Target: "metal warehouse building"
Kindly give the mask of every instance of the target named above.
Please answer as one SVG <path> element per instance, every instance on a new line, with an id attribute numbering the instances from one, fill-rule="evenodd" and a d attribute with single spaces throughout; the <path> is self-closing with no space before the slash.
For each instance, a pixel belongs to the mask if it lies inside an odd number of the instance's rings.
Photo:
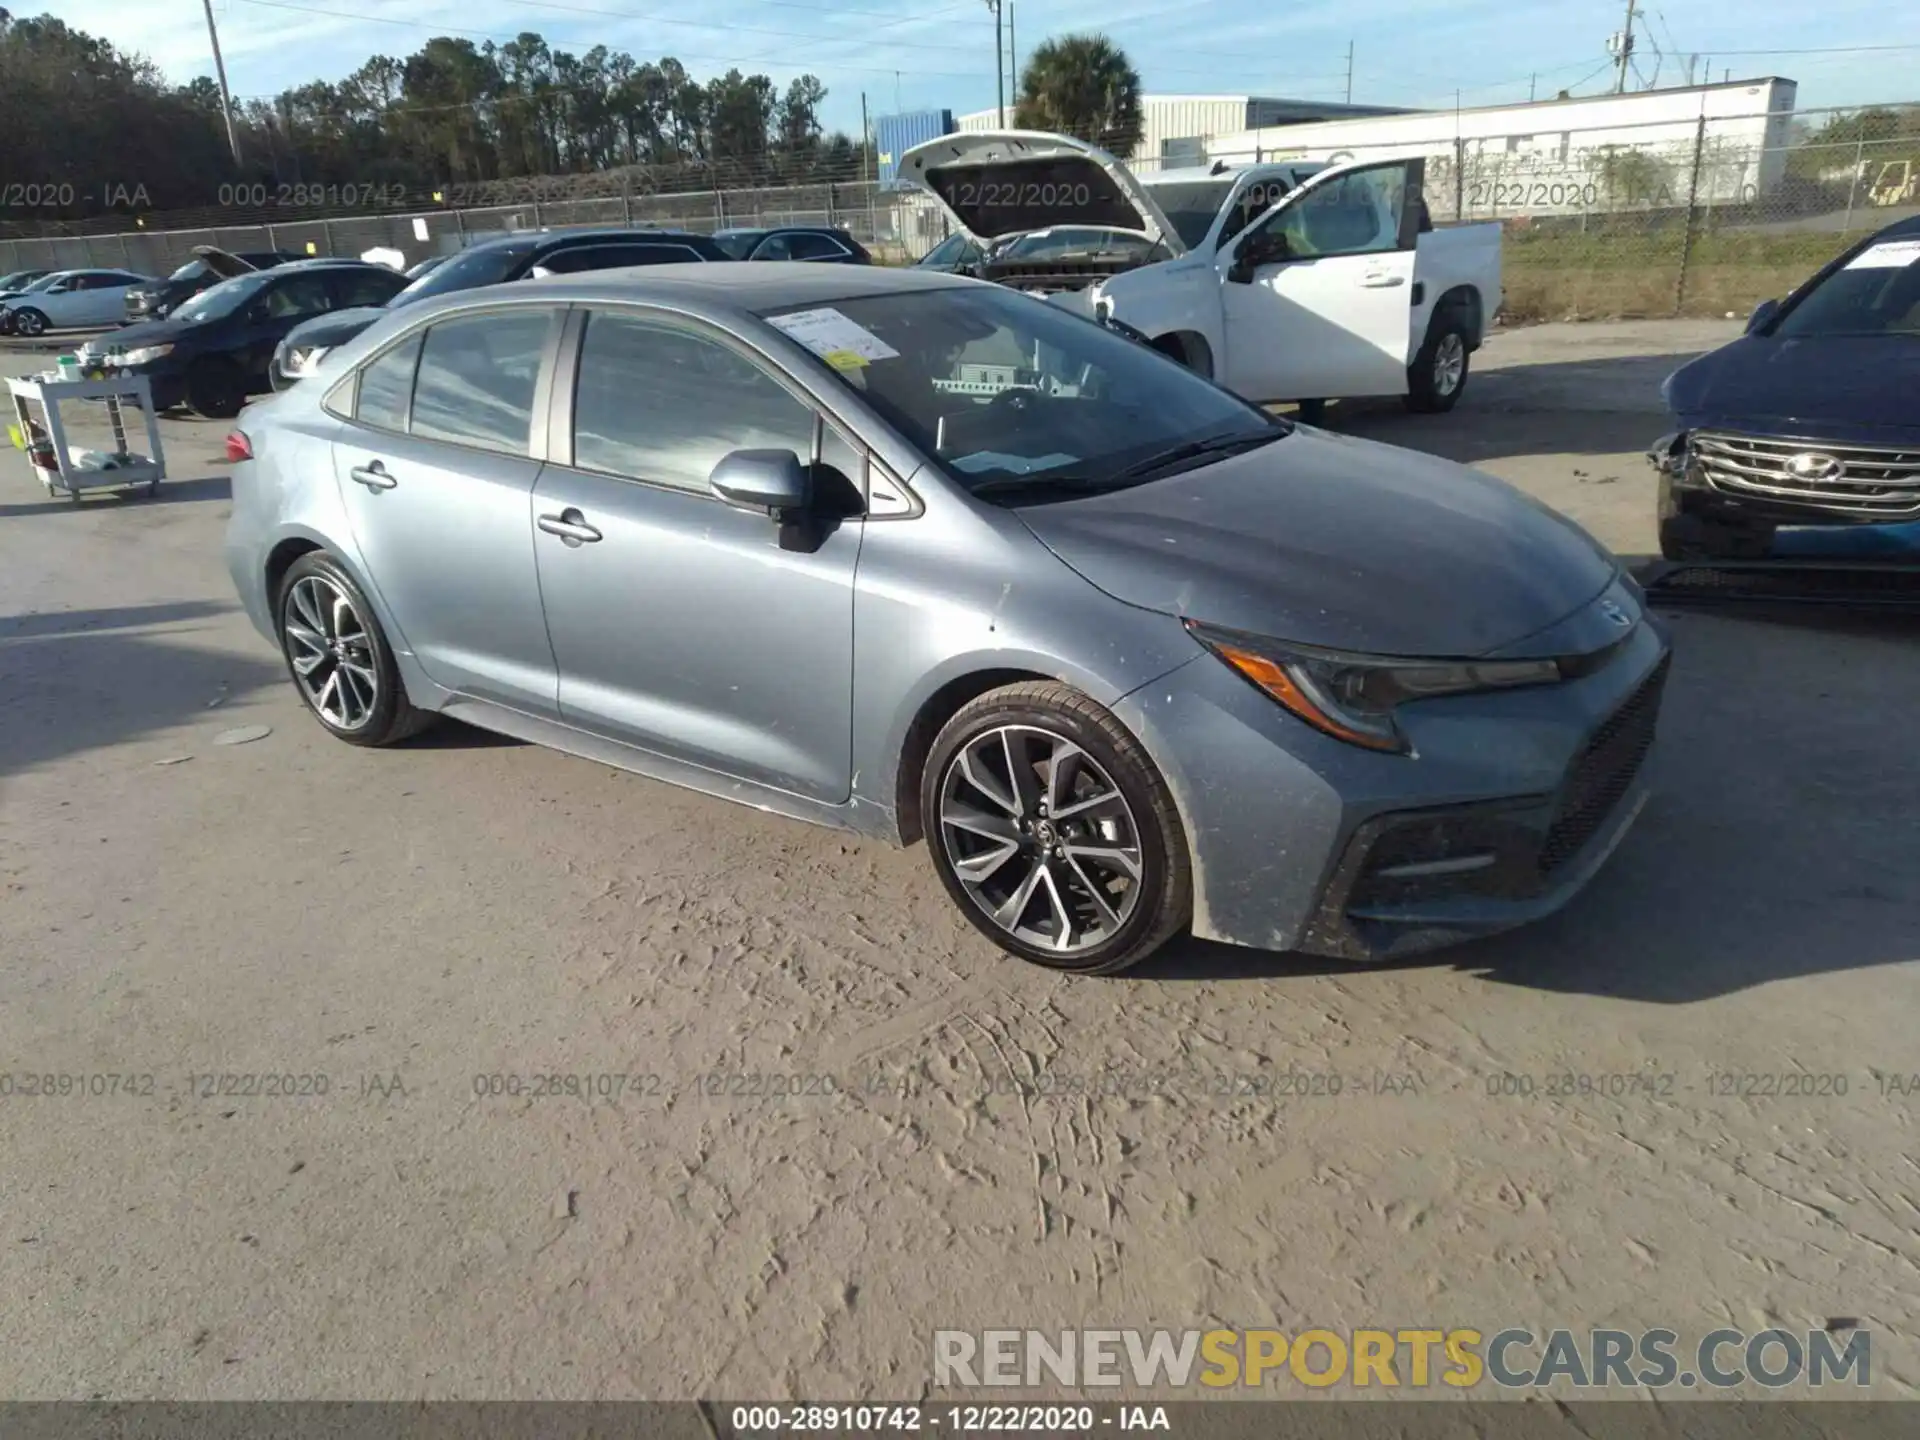
<path id="1" fill-rule="evenodd" d="M 1387 107 L 1248 96 L 1142 95 L 1144 129 L 1140 142 L 1125 159 L 1172 165 L 1195 163 L 1200 147 L 1209 137 L 1299 123 L 1395 115 L 1411 112 Z M 954 127 L 964 132 L 1001 129 L 998 109 L 988 109 L 959 116 Z M 1007 127 L 1014 126 L 1013 104 L 1007 106 Z"/>

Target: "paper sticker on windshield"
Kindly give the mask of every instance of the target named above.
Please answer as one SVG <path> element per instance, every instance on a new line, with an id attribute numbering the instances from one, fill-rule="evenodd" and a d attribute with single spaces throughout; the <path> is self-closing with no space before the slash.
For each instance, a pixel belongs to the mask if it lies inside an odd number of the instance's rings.
<path id="1" fill-rule="evenodd" d="M 850 349 L 841 349 L 825 353 L 822 358 L 837 370 L 846 371 L 856 371 L 869 365 L 869 360 L 864 356 Z"/>
<path id="2" fill-rule="evenodd" d="M 1902 268 L 1920 261 L 1920 239 L 1879 242 L 1871 246 L 1848 263 L 1846 269 Z"/>
<path id="3" fill-rule="evenodd" d="M 829 307 L 770 317 L 770 323 L 838 368 L 848 369 L 833 358 L 838 354 L 851 354 L 863 363 L 898 357 L 899 352 L 837 310 Z"/>

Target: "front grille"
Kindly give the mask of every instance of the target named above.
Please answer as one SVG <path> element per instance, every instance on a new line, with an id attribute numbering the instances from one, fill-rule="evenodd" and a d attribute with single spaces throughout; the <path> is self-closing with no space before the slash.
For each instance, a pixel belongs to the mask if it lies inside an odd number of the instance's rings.
<path id="1" fill-rule="evenodd" d="M 1543 876 L 1551 876 L 1560 866 L 1579 853 L 1628 792 L 1652 744 L 1669 661 L 1664 657 L 1655 671 L 1626 702 L 1602 724 L 1570 768 L 1558 808 L 1539 851 L 1539 867 Z"/>
<path id="2" fill-rule="evenodd" d="M 1715 489 L 1733 495 L 1796 504 L 1867 519 L 1895 519 L 1920 515 L 1920 448 L 1894 448 L 1825 443 L 1814 439 L 1786 439 L 1702 430 L 1689 437 L 1690 452 L 1707 482 Z"/>

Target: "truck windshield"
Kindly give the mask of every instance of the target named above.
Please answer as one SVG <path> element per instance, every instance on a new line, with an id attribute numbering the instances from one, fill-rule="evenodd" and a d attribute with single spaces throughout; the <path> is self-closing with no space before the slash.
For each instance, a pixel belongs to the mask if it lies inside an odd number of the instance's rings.
<path id="1" fill-rule="evenodd" d="M 1232 177 L 1150 185 L 1147 192 L 1166 216 L 1182 243 L 1189 249 L 1200 246 L 1232 189 Z"/>

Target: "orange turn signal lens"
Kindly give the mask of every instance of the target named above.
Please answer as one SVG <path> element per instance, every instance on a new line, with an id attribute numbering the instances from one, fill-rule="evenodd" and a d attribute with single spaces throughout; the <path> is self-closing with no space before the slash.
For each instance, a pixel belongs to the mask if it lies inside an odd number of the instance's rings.
<path id="1" fill-rule="evenodd" d="M 1338 739 L 1373 750 L 1397 752 L 1405 748 L 1398 738 L 1366 733 L 1350 727 L 1327 713 L 1282 665 L 1263 655 L 1228 644 L 1211 640 L 1209 647 L 1239 673 L 1303 721 Z"/>

